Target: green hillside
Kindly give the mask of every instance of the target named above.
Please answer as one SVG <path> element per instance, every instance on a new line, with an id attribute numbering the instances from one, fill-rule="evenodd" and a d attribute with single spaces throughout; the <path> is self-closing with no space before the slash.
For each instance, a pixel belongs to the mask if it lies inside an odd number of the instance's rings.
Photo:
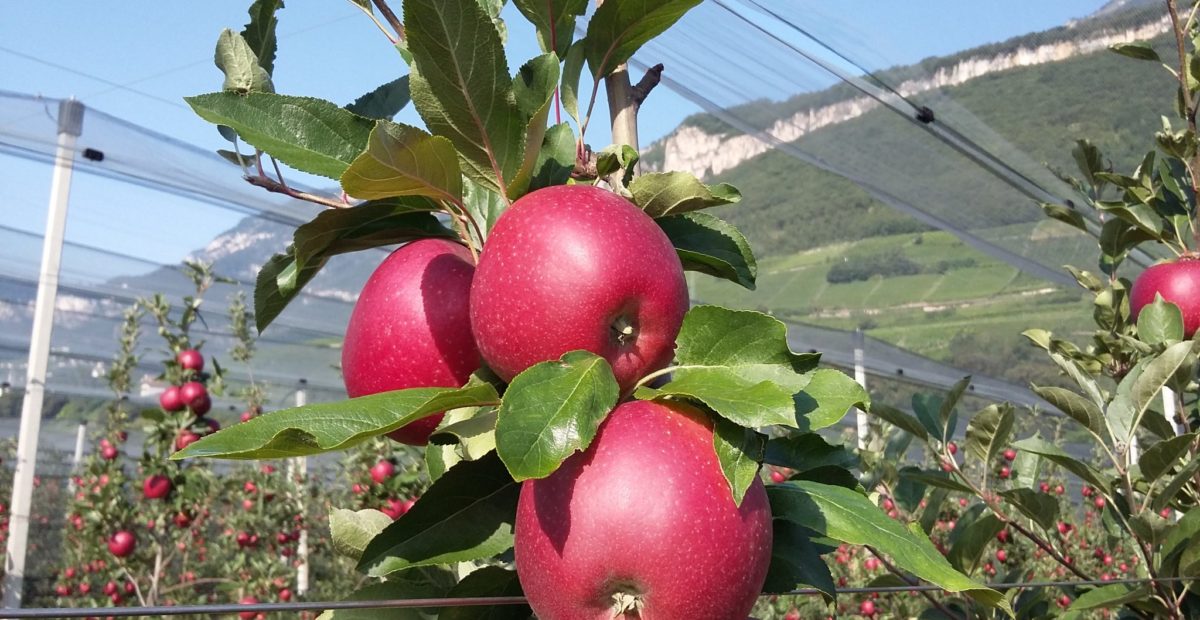
<path id="1" fill-rule="evenodd" d="M 1063 290 L 972 249 L 948 233 L 937 231 L 880 202 L 849 181 L 772 150 L 710 179 L 733 183 L 743 192 L 743 202 L 720 212 L 745 232 L 761 257 L 758 291 L 750 292 L 702 278 L 692 279 L 697 298 L 767 311 L 802 322 L 841 328 L 863 327 L 872 336 L 966 369 L 1024 383 L 1056 374 L 1042 356 L 1019 337 L 1021 331 L 1036 324 L 1081 341 L 1090 334 L 1090 307 L 1078 290 Z M 938 118 L 986 124 L 1034 160 L 1068 172 L 1076 170 L 1070 152 L 1076 139 L 1089 138 L 1102 148 L 1116 170 L 1131 170 L 1148 150 L 1162 115 L 1170 115 L 1171 77 L 1150 65 L 1102 51 L 1056 63 L 998 72 L 917 100 L 947 112 Z M 1027 255 L 1093 268 L 1095 242 L 1044 219 L 1031 202 L 890 111 L 877 109 L 858 118 L 805 135 L 798 143 L 805 152 L 829 155 L 854 164 L 854 157 L 884 157 L 884 167 L 865 159 L 853 175 L 891 169 L 890 177 L 872 180 L 888 189 L 908 181 L 907 196 L 923 196 L 947 205 L 957 200 L 996 205 L 982 214 L 994 225 L 979 232 Z M 947 217 L 975 217 L 965 210 Z M 1053 248 L 1041 242 L 1059 236 Z"/>

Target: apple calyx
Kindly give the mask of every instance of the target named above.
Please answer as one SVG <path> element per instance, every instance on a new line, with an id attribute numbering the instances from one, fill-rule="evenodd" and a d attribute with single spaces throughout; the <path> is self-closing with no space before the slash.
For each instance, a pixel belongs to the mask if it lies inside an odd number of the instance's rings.
<path id="1" fill-rule="evenodd" d="M 618 584 L 619 590 L 611 595 L 613 601 L 611 618 L 614 620 L 625 618 L 640 618 L 644 603 L 643 603 L 640 592 L 631 584 Z"/>
<path id="2" fill-rule="evenodd" d="M 620 345 L 624 346 L 632 344 L 636 340 L 637 334 L 637 330 L 627 315 L 619 315 L 613 322 L 611 328 L 615 339 Z"/>

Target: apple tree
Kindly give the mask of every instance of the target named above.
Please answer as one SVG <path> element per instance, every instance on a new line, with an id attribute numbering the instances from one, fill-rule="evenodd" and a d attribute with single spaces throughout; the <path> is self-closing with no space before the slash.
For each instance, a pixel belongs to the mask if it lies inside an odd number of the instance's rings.
<path id="1" fill-rule="evenodd" d="M 261 268 L 255 291 L 255 321 L 263 331 L 334 255 L 399 244 L 364 289 L 347 329 L 343 366 L 350 399 L 267 413 L 185 446 L 171 458 L 276 459 L 344 450 L 385 435 L 423 448 L 430 487 L 397 518 L 370 509 L 330 514 L 333 543 L 368 580 L 352 599 L 525 595 L 531 608 L 495 610 L 515 617 L 572 618 L 608 614 L 614 617 L 745 617 L 759 596 L 812 585 L 833 601 L 838 589 L 823 558 L 842 544 L 868 545 L 901 580 L 934 582 L 968 609 L 1010 609 L 1010 598 L 955 570 L 922 532 L 887 517 L 850 471 L 854 456 L 818 434 L 870 399 L 849 377 L 789 348 L 785 324 L 765 314 L 690 303 L 683 271 L 696 271 L 753 289 L 758 266 L 743 234 L 705 209 L 739 202 L 737 189 L 676 172 L 637 175 L 637 151 L 626 143 L 594 150 L 585 142 L 597 95 L 605 82 L 620 122 L 643 101 L 663 68 L 655 67 L 636 88 L 629 85 L 626 63 L 641 46 L 670 27 L 700 0 L 606 0 L 575 33 L 588 7 L 586 0 L 513 1 L 518 12 L 535 26 L 542 53 L 509 73 L 500 0 L 406 0 L 398 12 L 381 0 L 356 2 L 391 41 L 408 73 L 347 105 L 273 92 L 277 1 L 258 0 L 245 29 L 220 34 L 215 60 L 225 76 L 223 90 L 186 99 L 234 145 L 221 155 L 239 165 L 253 185 L 329 207 L 295 231 L 292 244 Z M 339 182 L 343 196 L 332 198 L 291 188 L 281 176 L 279 164 Z M 410 100 L 426 125 L 422 129 L 390 120 Z M 795 472 L 789 479 L 765 486 L 759 473 L 764 464 Z M 442 618 L 468 617 L 467 609 L 434 610 Z"/>

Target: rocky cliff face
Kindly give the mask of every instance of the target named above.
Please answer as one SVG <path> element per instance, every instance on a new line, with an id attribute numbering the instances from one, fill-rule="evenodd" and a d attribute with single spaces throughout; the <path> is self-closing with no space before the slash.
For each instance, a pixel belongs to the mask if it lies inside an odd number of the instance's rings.
<path id="1" fill-rule="evenodd" d="M 686 171 L 702 177 L 723 172 L 770 149 L 774 141 L 792 142 L 813 131 L 859 117 L 881 104 L 871 98 L 863 96 L 807 110 L 777 121 L 760 136 L 735 134 L 731 135 L 711 134 L 695 126 L 682 125 L 650 148 L 662 148 L 664 153 L 662 169 Z M 988 74 L 1011 69 L 1061 61 L 1080 55 L 1103 51 L 1113 44 L 1150 39 L 1167 31 L 1170 27 L 1169 18 L 1165 16 L 1160 20 L 1135 27 L 1101 33 L 1086 39 L 1061 41 L 1033 47 L 1021 47 L 1012 52 L 986 57 L 969 57 L 950 66 L 944 67 L 925 77 L 901 83 L 896 89 L 905 97 L 937 89 L 955 86 Z"/>

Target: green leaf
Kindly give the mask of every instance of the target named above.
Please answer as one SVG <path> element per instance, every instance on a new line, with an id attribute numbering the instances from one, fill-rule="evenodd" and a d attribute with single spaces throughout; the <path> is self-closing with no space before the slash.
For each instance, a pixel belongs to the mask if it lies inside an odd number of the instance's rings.
<path id="1" fill-rule="evenodd" d="M 503 195 L 522 162 L 522 139 L 526 125 L 516 106 L 500 36 L 490 16 L 473 0 L 406 0 L 403 4 L 408 46 L 416 64 L 410 75 L 410 90 L 417 110 L 431 132 L 449 138 L 458 150 L 466 176 Z"/>
<path id="2" fill-rule="evenodd" d="M 722 472 L 730 486 L 735 504 L 739 506 L 748 488 L 757 479 L 767 440 L 766 436 L 754 430 L 743 427 L 718 417 L 714 423 L 714 446 Z"/>
<path id="3" fill-rule="evenodd" d="M 1154 301 L 1142 308 L 1137 319 L 1138 337 L 1144 342 L 1151 344 L 1166 344 L 1183 340 L 1184 336 L 1184 330 L 1182 313 L 1177 305 L 1163 300 L 1161 295 L 1156 293 Z"/>
<path id="4" fill-rule="evenodd" d="M 1084 218 L 1077 210 L 1061 205 L 1049 203 L 1041 203 L 1042 210 L 1051 218 L 1067 224 L 1081 231 L 1087 231 L 1087 227 Z"/>
<path id="5" fill-rule="evenodd" d="M 256 327 L 261 333 L 334 255 L 431 237 L 456 238 L 456 234 L 442 225 L 429 211 L 435 206 L 422 198 L 407 198 L 369 203 L 346 209 L 332 209 L 321 212 L 314 220 L 301 226 L 295 231 L 292 244 L 284 254 L 274 255 L 259 272 L 254 293 Z"/>
<path id="6" fill-rule="evenodd" d="M 741 194 L 731 185 L 723 183 L 710 186 L 704 184 L 691 174 L 683 172 L 646 173 L 629 183 L 629 189 L 633 197 L 633 202 L 651 216 L 655 218 L 689 212 L 712 207 L 737 203 L 741 200 Z"/>
<path id="7" fill-rule="evenodd" d="M 1014 411 L 1011 405 L 1006 403 L 1002 405 L 992 404 L 973 416 L 969 422 L 967 428 L 965 446 L 967 453 L 984 463 L 990 463 L 996 456 L 1002 447 L 1007 444 L 1011 436 L 1015 419 Z"/>
<path id="8" fill-rule="evenodd" d="M 411 100 L 409 85 L 409 77 L 406 75 L 386 83 L 361 96 L 352 103 L 345 106 L 348 111 L 367 118 L 382 120 L 390 120 L 406 106 Z"/>
<path id="9" fill-rule="evenodd" d="M 595 81 L 607 76 L 619 65 L 628 61 L 641 46 L 666 30 L 689 10 L 699 4 L 701 0 L 610 0 L 598 8 L 588 23 L 584 44 L 585 56 Z"/>
<path id="10" fill-rule="evenodd" d="M 1151 504 L 1152 510 L 1159 511 L 1176 501 L 1179 492 L 1190 483 L 1193 476 L 1200 471 L 1200 458 L 1195 457 L 1190 461 L 1158 492 Z"/>
<path id="11" fill-rule="evenodd" d="M 663 217 L 656 220 L 675 248 L 685 270 L 700 272 L 733 282 L 749 290 L 754 290 L 757 273 L 757 263 L 748 241 L 736 227 L 708 213 L 687 213 L 679 215 Z"/>
<path id="12" fill-rule="evenodd" d="M 541 188 L 566 184 L 574 168 L 576 157 L 576 144 L 574 132 L 567 123 L 561 123 L 552 126 L 547 130 L 534 167 L 533 177 L 530 182 L 529 191 L 533 191 Z"/>
<path id="13" fill-rule="evenodd" d="M 478 460 L 460 463 L 447 471 L 426 491 L 412 508 L 389 526 L 367 546 L 358 565 L 359 570 L 378 577 L 413 567 L 487 559 L 511 547 L 516 509 L 520 485 L 510 477 L 499 459 L 493 454 Z"/>
<path id="14" fill-rule="evenodd" d="M 1100 437 L 1104 430 L 1104 416 L 1100 409 L 1090 401 L 1072 391 L 1057 387 L 1042 387 L 1032 384 L 1031 389 L 1039 396 L 1082 425 L 1096 437 Z"/>
<path id="15" fill-rule="evenodd" d="M 495 404 L 500 399 L 493 385 L 485 383 L 473 384 L 460 388 L 413 388 L 365 396 L 344 401 L 316 404 L 270 412 L 207 436 L 170 456 L 174 460 L 198 457 L 233 459 L 263 459 L 305 456 L 344 449 L 438 412 L 463 407 Z"/>
<path id="16" fill-rule="evenodd" d="M 444 445 L 440 445 L 434 441 L 434 437 L 442 437 L 444 441 L 445 435 L 439 435 L 443 429 L 472 419 L 481 411 L 490 411 L 494 414 L 494 409 L 470 408 L 461 408 L 447 411 L 438 427 L 431 436 L 430 441 L 424 452 L 425 460 L 431 482 L 436 480 L 448 470 L 464 460 L 476 460 L 486 454 L 463 454 L 469 450 L 467 445 L 463 445 L 460 450 L 460 444 L 454 442 Z M 471 438 L 459 437 L 472 447 L 478 443 L 485 443 L 489 441 L 485 436 L 481 442 L 479 437 Z M 490 442 L 494 450 L 494 419 L 493 426 L 490 436 Z"/>
<path id="17" fill-rule="evenodd" d="M 810 373 L 817 358 L 792 353 L 787 343 L 785 324 L 771 317 L 757 312 L 730 310 L 714 306 L 695 306 L 686 314 L 677 341 L 676 358 L 678 364 L 671 381 L 658 390 L 640 388 L 634 396 L 645 399 L 677 395 L 699 400 L 723 417 L 746 427 L 759 427 L 774 424 L 797 426 L 795 395 L 813 378 Z"/>
<path id="18" fill-rule="evenodd" d="M 1101 251 L 1100 267 L 1105 274 L 1112 275 L 1127 256 L 1129 251 L 1141 243 L 1147 241 L 1154 240 L 1155 236 L 1146 232 L 1119 218 L 1111 218 L 1102 225 L 1099 240 Z"/>
<path id="19" fill-rule="evenodd" d="M 342 600 L 351 601 L 381 601 L 442 598 L 446 596 L 453 581 L 453 575 L 443 570 L 422 569 L 431 572 L 429 576 L 414 571 L 381 583 L 374 583 L 357 590 Z M 339 609 L 324 612 L 317 620 L 379 620 L 380 609 Z M 388 610 L 388 620 L 429 620 L 434 608 L 398 608 Z"/>
<path id="20" fill-rule="evenodd" d="M 278 21 L 277 10 L 284 8 L 283 0 L 255 0 L 249 10 L 250 20 L 243 28 L 241 35 L 258 60 L 258 64 L 270 75 L 273 71 L 273 66 L 277 46 L 276 29 Z"/>
<path id="21" fill-rule="evenodd" d="M 564 108 L 573 119 L 579 124 L 580 118 L 578 107 L 578 96 L 580 77 L 584 59 L 584 41 L 580 40 L 574 43 L 567 51 L 564 59 L 560 92 L 560 99 Z"/>
<path id="22" fill-rule="evenodd" d="M 482 237 L 472 226 L 470 231 L 477 247 L 481 247 L 500 216 L 506 209 L 508 205 L 504 197 L 468 179 L 464 179 L 465 194 L 463 201 L 467 214 L 481 227 Z"/>
<path id="23" fill-rule="evenodd" d="M 329 515 L 329 523 L 332 545 L 336 553 L 357 562 L 370 541 L 392 523 L 392 519 L 378 510 L 370 509 L 355 511 L 343 509 L 334 509 Z"/>
<path id="24" fill-rule="evenodd" d="M 761 591 L 765 594 L 781 594 L 808 587 L 814 588 L 820 591 L 827 601 L 836 596 L 836 587 L 830 571 L 811 539 L 811 531 L 801 525 L 777 518 L 773 523 L 773 537 L 771 558 L 766 580 Z"/>
<path id="25" fill-rule="evenodd" d="M 969 574 L 975 570 L 983 554 L 999 532 L 1004 529 L 1005 524 L 994 515 L 989 513 L 971 521 L 963 526 L 964 528 L 951 547 L 947 556 L 950 564 L 958 570 Z M 964 524 L 961 516 L 957 523 Z"/>
<path id="26" fill-rule="evenodd" d="M 526 121 L 522 146 L 523 151 L 520 166 L 508 185 L 507 197 L 514 200 L 528 191 L 532 177 L 535 173 L 546 133 L 548 114 L 559 77 L 559 60 L 551 53 L 530 60 L 519 69 L 513 83 L 513 91 L 518 111 Z"/>
<path id="27" fill-rule="evenodd" d="M 1197 547 L 1197 542 L 1200 538 L 1200 508 L 1191 507 L 1174 525 L 1167 534 L 1160 551 L 1160 576 L 1165 577 L 1186 575 L 1192 577 L 1197 576 L 1196 571 L 1189 574 L 1180 571 L 1183 555 L 1191 549 Z"/>
<path id="28" fill-rule="evenodd" d="M 956 383 L 946 395 L 940 406 L 939 413 L 939 418 L 942 429 L 946 429 L 946 438 L 955 432 L 954 426 L 951 422 L 954 417 L 954 410 L 962 396 L 969 386 L 971 378 L 970 376 L 965 376 Z"/>
<path id="29" fill-rule="evenodd" d="M 830 444 L 819 434 L 812 432 L 794 433 L 781 437 L 772 438 L 767 441 L 763 460 L 767 463 L 801 472 L 822 467 L 833 466 L 849 468 L 857 466 L 859 459 L 854 453 L 843 446 Z"/>
<path id="30" fill-rule="evenodd" d="M 1013 447 L 1019 451 L 1028 451 L 1039 455 L 1073 473 L 1088 483 L 1103 490 L 1107 494 L 1111 493 L 1110 486 L 1105 478 L 1097 471 L 1089 465 L 1073 458 L 1057 446 L 1037 437 L 1031 437 L 1013 443 Z"/>
<path id="31" fill-rule="evenodd" d="M 1160 59 L 1157 53 L 1147 42 L 1139 42 L 1122 43 L 1114 44 L 1109 46 L 1110 51 L 1131 58 L 1142 60 L 1159 61 Z"/>
<path id="32" fill-rule="evenodd" d="M 899 471 L 900 478 L 921 483 L 929 486 L 958 492 L 970 495 L 974 494 L 973 489 L 959 481 L 946 472 L 936 471 L 924 471 L 913 468 L 904 468 Z"/>
<path id="33" fill-rule="evenodd" d="M 485 566 L 469 574 L 447 594 L 447 598 L 470 598 L 519 597 L 524 595 L 516 572 L 497 566 Z M 532 613 L 528 605 L 507 605 L 444 607 L 438 616 L 438 620 L 528 620 Z"/>
<path id="34" fill-rule="evenodd" d="M 376 121 L 353 114 L 327 101 L 252 91 L 244 95 L 231 92 L 221 92 L 189 97 L 185 100 L 199 116 L 210 122 L 231 127 L 248 143 L 297 170 L 336 179 L 365 148 Z"/>
<path id="35" fill-rule="evenodd" d="M 444 137 L 431 135 L 417 128 L 388 121 L 379 121 L 371 134 L 365 151 L 354 160 L 341 176 L 340 181 L 345 192 L 351 196 L 362 199 L 378 199 L 402 196 L 421 196 L 460 204 L 462 197 L 462 179 L 453 145 Z"/>
<path id="36" fill-rule="evenodd" d="M 1093 589 L 1080 596 L 1071 605 L 1068 609 L 1068 613 L 1086 610 L 1117 607 L 1128 603 L 1143 600 L 1149 597 L 1151 593 L 1149 587 L 1145 585 L 1121 584 L 1112 584 Z"/>
<path id="37" fill-rule="evenodd" d="M 1080 286 L 1094 293 L 1098 293 L 1105 288 L 1103 282 L 1096 276 L 1090 272 L 1085 270 L 1079 269 L 1069 265 L 1064 265 L 1064 268 L 1069 271 Z"/>
<path id="38" fill-rule="evenodd" d="M 566 55 L 568 47 L 572 44 L 577 16 L 583 16 L 588 6 L 587 0 L 513 0 L 514 5 L 526 19 L 534 25 L 539 45 L 543 52 L 553 52 L 562 57 Z"/>
<path id="39" fill-rule="evenodd" d="M 1132 438 L 1135 430 L 1150 404 L 1161 391 L 1172 379 L 1177 371 L 1184 363 L 1192 352 L 1193 341 L 1183 341 L 1170 346 L 1146 365 L 1144 369 L 1133 383 L 1130 393 L 1130 401 L 1133 411 L 1133 422 L 1122 439 L 1128 444 Z"/>
<path id="40" fill-rule="evenodd" d="M 568 456 L 589 446 L 603 420 L 619 401 L 620 389 L 609 365 L 603 358 L 583 350 L 565 353 L 560 360 L 538 363 L 515 376 L 507 389 L 499 411 L 496 429 L 497 452 L 513 477 L 518 481 L 549 476 Z"/>
<path id="41" fill-rule="evenodd" d="M 242 35 L 225 28 L 219 36 L 215 53 L 214 62 L 224 75 L 223 91 L 235 94 L 245 94 L 253 91 L 262 92 L 273 92 L 273 87 L 269 73 L 259 63 L 258 57 Z"/>
<path id="42" fill-rule="evenodd" d="M 1011 616 L 1012 611 L 1008 603 L 999 592 L 992 590 L 956 571 L 925 536 L 918 531 L 911 530 L 885 515 L 863 495 L 844 488 L 807 481 L 799 481 L 768 486 L 768 493 L 774 517 L 808 527 L 819 535 L 850 544 L 870 545 L 889 556 L 898 567 L 951 593 L 963 593 L 983 604 L 1003 609 Z"/>
<path id="43" fill-rule="evenodd" d="M 912 408 L 917 418 L 930 436 L 942 441 L 951 433 L 947 433 L 939 418 L 939 412 L 944 401 L 941 395 L 917 393 L 912 396 L 911 402 Z"/>
<path id="44" fill-rule="evenodd" d="M 839 370 L 823 368 L 813 373 L 811 380 L 795 398 L 796 408 L 800 429 L 810 431 L 828 427 L 840 422 L 852 407 L 868 407 L 870 402 L 866 390 L 852 378 Z"/>
<path id="45" fill-rule="evenodd" d="M 1158 442 L 1147 448 L 1138 460 L 1138 464 L 1144 479 L 1149 482 L 1153 482 L 1176 466 L 1184 456 L 1188 455 L 1188 448 L 1196 438 L 1197 433 L 1189 433 Z"/>
<path id="46" fill-rule="evenodd" d="M 1019 488 L 1002 491 L 999 493 L 1011 505 L 1028 518 L 1032 520 L 1044 529 L 1049 530 L 1056 526 L 1059 514 L 1059 505 L 1056 499 L 1045 493 L 1040 493 L 1028 488 Z"/>
<path id="47" fill-rule="evenodd" d="M 448 424 L 441 424 L 429 438 L 429 443 L 444 445 L 461 445 L 462 455 L 469 460 L 475 460 L 482 457 L 496 448 L 495 431 L 497 420 L 497 411 L 492 408 L 470 408 L 464 417 Z"/>
<path id="48" fill-rule="evenodd" d="M 923 441 L 928 441 L 928 434 L 926 430 L 916 418 L 895 408 L 881 403 L 875 402 L 869 408 L 870 413 L 890 424 L 910 434 L 919 438 Z"/>

